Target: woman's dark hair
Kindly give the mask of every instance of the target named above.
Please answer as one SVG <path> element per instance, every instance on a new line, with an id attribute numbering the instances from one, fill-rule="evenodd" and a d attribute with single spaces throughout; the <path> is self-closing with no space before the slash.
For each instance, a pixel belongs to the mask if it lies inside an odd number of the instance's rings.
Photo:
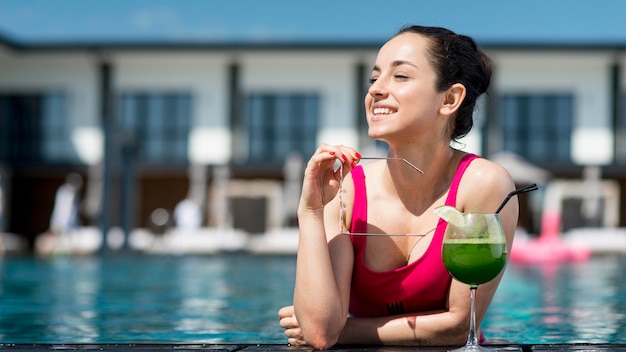
<path id="1" fill-rule="evenodd" d="M 473 114 L 477 98 L 488 90 L 491 77 L 491 61 L 477 46 L 473 39 L 464 35 L 459 35 L 447 29 L 439 27 L 413 26 L 408 26 L 402 28 L 395 36 L 405 33 L 415 33 L 428 38 L 431 42 L 427 56 L 437 75 L 436 89 L 443 92 L 457 82 L 464 85 L 466 89 L 466 96 L 457 112 L 451 134 L 451 138 L 455 140 L 467 135 L 473 127 Z"/>

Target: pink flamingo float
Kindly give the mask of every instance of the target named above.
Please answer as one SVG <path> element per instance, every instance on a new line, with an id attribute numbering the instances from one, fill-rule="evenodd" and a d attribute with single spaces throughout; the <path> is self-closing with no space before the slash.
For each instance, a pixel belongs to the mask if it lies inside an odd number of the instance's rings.
<path id="1" fill-rule="evenodd" d="M 548 187 L 546 198 L 546 205 L 542 214 L 541 231 L 538 238 L 526 238 L 516 239 L 513 243 L 513 247 L 509 256 L 510 262 L 525 263 L 546 263 L 577 262 L 584 261 L 590 258 L 591 254 L 591 250 L 584 246 L 574 246 L 567 243 L 560 237 L 561 229 L 561 204 L 560 187 Z"/>
<path id="2" fill-rule="evenodd" d="M 574 246 L 567 244 L 559 235 L 561 226 L 561 213 L 545 212 L 542 217 L 541 235 L 537 238 L 523 239 L 514 241 L 512 250 L 509 256 L 511 262 L 526 263 L 546 263 L 573 262 L 586 261 L 591 255 L 591 250 L 583 246 Z"/>

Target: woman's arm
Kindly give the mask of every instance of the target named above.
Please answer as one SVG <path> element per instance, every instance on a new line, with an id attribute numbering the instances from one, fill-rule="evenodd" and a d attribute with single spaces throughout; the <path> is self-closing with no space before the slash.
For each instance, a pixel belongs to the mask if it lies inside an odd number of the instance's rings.
<path id="1" fill-rule="evenodd" d="M 358 154 L 350 148 L 323 145 L 318 149 L 309 162 L 305 171 L 302 194 L 298 210 L 299 238 L 294 296 L 294 312 L 306 343 L 318 349 L 325 349 L 334 345 L 342 332 L 348 316 L 349 295 L 353 258 L 353 252 L 349 237 L 339 234 L 339 201 L 337 195 L 339 187 L 339 172 L 333 169 L 336 160 L 342 161 L 346 175 L 351 168 L 352 161 L 357 159 Z"/>
<path id="2" fill-rule="evenodd" d="M 469 286 L 453 280 L 449 296 L 449 310 L 415 313 L 374 318 L 348 318 L 336 344 L 352 345 L 390 345 L 437 346 L 446 345 L 455 346 L 464 344 L 467 338 L 469 330 Z M 290 343 L 294 345 L 307 344 L 303 336 L 298 321 L 293 312 L 293 307 L 284 307 L 279 311 L 280 323 L 285 331 Z M 480 286 L 478 297 L 486 298 L 483 294 L 484 287 Z"/>

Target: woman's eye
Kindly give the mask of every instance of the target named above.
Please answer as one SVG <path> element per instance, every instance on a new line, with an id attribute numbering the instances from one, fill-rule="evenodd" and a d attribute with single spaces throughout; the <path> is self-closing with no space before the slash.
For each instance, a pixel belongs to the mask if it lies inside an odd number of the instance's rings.
<path id="1" fill-rule="evenodd" d="M 396 79 L 403 80 L 408 79 L 408 76 L 401 74 L 397 74 L 394 76 Z"/>
<path id="2" fill-rule="evenodd" d="M 378 77 L 373 77 L 369 79 L 369 83 L 372 84 L 376 82 L 377 78 Z"/>

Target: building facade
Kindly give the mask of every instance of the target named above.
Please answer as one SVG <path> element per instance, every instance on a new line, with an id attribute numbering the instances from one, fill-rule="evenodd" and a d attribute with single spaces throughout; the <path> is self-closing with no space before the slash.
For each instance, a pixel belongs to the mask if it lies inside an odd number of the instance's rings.
<path id="1" fill-rule="evenodd" d="M 32 239 L 47 228 L 55 191 L 70 171 L 84 176 L 82 222 L 107 229 L 115 225 L 127 229 L 149 226 L 150 215 L 157 207 L 171 210 L 192 191 L 194 180 L 189 168 L 204 169 L 201 178 L 205 214 L 211 213 L 209 191 L 217 167 L 228 165 L 231 178 L 246 180 L 261 179 L 285 181 L 285 161 L 295 154 L 306 160 L 320 143 L 352 145 L 362 151 L 382 150 L 384 146 L 368 139 L 363 103 L 371 68 L 380 43 L 286 43 L 188 44 L 120 43 L 26 44 L 0 38 L 0 169 L 6 204 L 5 229 Z M 479 103 L 474 131 L 458 146 L 487 157 L 503 151 L 514 153 L 558 178 L 580 178 L 585 165 L 601 166 L 603 177 L 616 180 L 626 189 L 626 95 L 622 87 L 626 86 L 626 45 L 523 45 L 484 43 L 483 47 L 494 62 L 494 76 L 488 97 Z M 521 222 L 531 228 L 539 226 L 529 211 L 523 210 Z M 258 222 L 264 217 L 251 210 L 245 217 Z M 210 225 L 209 214 L 203 222 Z"/>

